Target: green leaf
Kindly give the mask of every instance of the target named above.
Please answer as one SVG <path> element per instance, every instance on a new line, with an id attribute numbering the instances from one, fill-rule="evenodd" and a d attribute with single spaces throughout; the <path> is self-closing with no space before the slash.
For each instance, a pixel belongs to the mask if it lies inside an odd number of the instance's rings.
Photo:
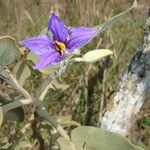
<path id="1" fill-rule="evenodd" d="M 0 127 L 2 125 L 3 119 L 3 111 L 1 107 L 0 108 Z"/>
<path id="2" fill-rule="evenodd" d="M 3 150 L 8 150 L 12 144 L 13 143 L 7 143 L 2 146 L 0 146 L 0 149 Z"/>
<path id="3" fill-rule="evenodd" d="M 150 150 L 150 146 L 148 146 L 141 142 L 136 143 L 139 144 L 137 145 L 141 147 L 145 150 Z M 136 142 L 137 142 L 137 141 L 136 140 Z"/>
<path id="4" fill-rule="evenodd" d="M 29 52 L 27 56 L 27 60 L 31 60 L 34 64 L 35 63 L 38 61 L 39 57 L 38 55 L 32 52 Z"/>
<path id="5" fill-rule="evenodd" d="M 58 116 L 57 119 L 58 123 L 64 126 L 80 126 L 80 123 L 76 122 L 77 121 L 72 120 L 71 116 L 67 115 L 63 116 Z"/>
<path id="6" fill-rule="evenodd" d="M 50 74 L 57 69 L 58 69 L 58 65 L 53 65 L 55 66 L 46 67 L 42 69 L 38 70 L 44 74 L 50 75 L 48 74 Z"/>
<path id="7" fill-rule="evenodd" d="M 18 58 L 19 58 L 20 55 L 18 47 L 17 48 L 16 43 L 14 39 L 8 36 L 1 36 L 0 39 L 0 65 L 7 65 L 12 63 L 13 62 Z"/>
<path id="8" fill-rule="evenodd" d="M 32 130 L 30 130 L 27 132 L 17 140 L 15 144 L 13 144 L 13 149 L 16 150 L 29 150 L 34 147 L 35 150 L 36 150 L 35 146 L 33 146 L 33 140 L 31 138 L 33 137 L 33 133 Z"/>
<path id="9" fill-rule="evenodd" d="M 143 120 L 143 124 L 146 124 L 144 125 L 150 126 L 150 118 L 146 118 Z"/>
<path id="10" fill-rule="evenodd" d="M 52 32 L 48 31 L 48 27 L 47 27 L 43 29 L 40 34 L 42 35 L 43 34 L 48 34 L 51 38 L 53 36 Z"/>
<path id="11" fill-rule="evenodd" d="M 131 10 L 137 7 L 137 0 L 135 0 L 133 3 L 133 5 L 125 11 L 119 14 L 114 16 L 103 23 L 100 27 L 100 32 L 99 33 L 103 32 L 105 30 L 115 23 L 119 21 L 121 19 L 128 15 Z"/>
<path id="12" fill-rule="evenodd" d="M 143 149 L 139 147 L 134 145 L 131 143 L 124 137 L 118 134 L 113 133 L 108 131 L 103 130 L 98 128 L 92 127 L 81 126 L 73 130 L 71 135 L 73 143 L 74 143 L 75 147 L 76 150 L 83 150 L 83 146 L 86 150 L 143 150 Z"/>
<path id="13" fill-rule="evenodd" d="M 82 58 L 75 58 L 75 61 L 79 62 L 83 62 L 81 61 L 86 62 L 94 62 L 98 61 L 104 57 L 108 56 L 112 54 L 113 54 L 113 52 L 107 49 L 96 49 L 98 50 L 93 50 L 88 52 L 85 54 L 84 54 Z"/>
<path id="14" fill-rule="evenodd" d="M 24 119 L 24 112 L 22 108 L 23 107 L 20 107 L 13 109 L 5 113 L 7 114 L 4 114 L 4 119 L 9 121 L 13 121 L 22 122 Z"/>
<path id="15" fill-rule="evenodd" d="M 5 117 L 3 117 L 5 120 L 12 121 L 22 122 L 24 119 L 24 112 L 22 108 L 23 107 L 20 107 L 13 109 L 9 111 L 4 112 L 6 111 L 4 110 L 3 116 Z M 0 106 L 5 106 L 3 105 L 8 104 L 12 102 L 12 101 L 13 100 L 9 101 L 0 95 L 0 102 L 2 105 Z"/>
<path id="16" fill-rule="evenodd" d="M 60 90 L 64 91 L 69 88 L 69 86 L 71 85 L 67 84 L 61 80 L 57 79 L 58 80 L 54 80 L 51 84 L 54 88 L 55 86 L 55 89 L 62 89 Z"/>
<path id="17" fill-rule="evenodd" d="M 48 27 L 47 27 L 43 29 L 40 34 L 42 35 L 43 34 L 47 34 L 48 32 Z"/>
<path id="18" fill-rule="evenodd" d="M 22 86 L 23 86 L 26 80 L 31 74 L 31 72 L 29 68 L 23 61 L 19 61 L 15 66 L 13 70 L 13 72 L 16 76 L 18 83 Z"/>
<path id="19" fill-rule="evenodd" d="M 110 18 L 107 20 L 101 25 L 97 25 L 93 27 L 93 29 L 97 29 L 98 30 L 96 34 L 94 35 L 96 36 L 107 29 L 115 23 L 119 21 L 128 15 L 131 10 L 137 7 L 137 0 L 134 0 L 133 5 L 125 11 L 119 14 L 114 16 L 111 18 Z M 89 43 L 93 38 L 91 38 L 88 42 L 84 44 L 85 45 Z M 83 46 L 83 45 L 81 46 L 82 48 Z"/>
<path id="20" fill-rule="evenodd" d="M 60 146 L 60 150 L 74 150 L 76 149 L 72 148 L 71 142 L 68 140 L 64 138 L 60 137 L 61 138 L 57 138 L 59 139 L 57 140 Z"/>

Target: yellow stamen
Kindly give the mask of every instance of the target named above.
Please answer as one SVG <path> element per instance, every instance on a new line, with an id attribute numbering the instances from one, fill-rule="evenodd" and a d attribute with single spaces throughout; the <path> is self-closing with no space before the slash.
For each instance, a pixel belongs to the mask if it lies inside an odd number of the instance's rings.
<path id="1" fill-rule="evenodd" d="M 65 51 L 66 47 L 66 45 L 65 44 L 61 42 L 55 41 L 55 47 L 56 51 L 57 51 L 61 54 L 59 55 L 63 55 Z"/>

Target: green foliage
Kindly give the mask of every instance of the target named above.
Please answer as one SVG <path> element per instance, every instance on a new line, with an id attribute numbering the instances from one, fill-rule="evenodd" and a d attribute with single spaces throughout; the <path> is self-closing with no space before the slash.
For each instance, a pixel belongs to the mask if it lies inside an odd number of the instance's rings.
<path id="1" fill-rule="evenodd" d="M 139 144 L 137 145 L 141 147 L 145 150 L 150 150 L 150 147 L 141 142 L 136 143 Z M 136 140 L 136 142 L 137 142 L 137 141 Z"/>
<path id="2" fill-rule="evenodd" d="M 47 27 L 43 29 L 40 34 L 48 34 L 51 38 L 53 36 L 52 32 L 48 31 L 48 27 Z"/>
<path id="3" fill-rule="evenodd" d="M 22 108 L 23 107 L 19 107 L 14 109 L 13 109 L 5 113 L 7 114 L 4 115 L 4 119 L 9 121 L 13 121 L 22 122 L 24 119 L 24 112 Z"/>
<path id="4" fill-rule="evenodd" d="M 7 143 L 2 146 L 0 146 L 0 149 L 3 150 L 8 150 L 9 148 L 12 144 L 11 143 Z"/>
<path id="5" fill-rule="evenodd" d="M 6 65 L 10 64 L 16 60 L 19 56 L 20 55 L 19 52 L 18 47 L 17 47 L 14 39 L 8 36 L 3 36 L 1 37 L 0 38 L 0 65 Z"/>
<path id="6" fill-rule="evenodd" d="M 60 138 L 59 137 L 58 142 L 60 146 L 60 150 L 75 150 L 75 148 L 73 144 L 73 143 L 68 140 L 67 140 L 64 138 Z"/>
<path id="7" fill-rule="evenodd" d="M 150 118 L 145 118 L 143 121 L 143 122 L 145 125 L 150 126 Z"/>
<path id="8" fill-rule="evenodd" d="M 63 138 L 59 138 L 58 141 L 62 150 L 143 150 L 143 149 L 129 142 L 126 138 L 121 136 L 121 135 L 107 131 L 103 130 L 99 128 L 83 126 L 82 126 L 75 129 L 71 132 L 71 142 L 68 141 Z M 68 144 L 68 148 L 67 146 Z"/>
<path id="9" fill-rule="evenodd" d="M 7 110 L 6 106 L 5 109 L 2 109 L 4 107 L 0 107 L 0 112 L 1 110 L 4 112 L 2 113 L 0 113 L 0 116 L 3 114 L 4 118 L 4 120 L 13 121 L 22 122 L 24 119 L 24 112 L 22 108 L 23 107 L 17 107 L 19 108 L 12 109 L 8 111 Z M 0 102 L 2 105 L 1 106 L 8 104 L 11 104 L 12 101 L 8 101 L 8 100 L 1 96 L 0 97 Z"/>
<path id="10" fill-rule="evenodd" d="M 134 2 L 132 6 L 133 7 L 131 7 L 125 11 L 117 15 L 116 15 L 109 19 L 101 25 L 101 31 L 100 32 L 104 31 L 105 30 L 115 23 L 119 21 L 121 19 L 127 15 L 128 15 L 128 14 L 132 9 L 137 7 L 137 0 L 134 0 Z"/>
<path id="11" fill-rule="evenodd" d="M 21 86 L 23 86 L 26 80 L 31 74 L 31 72 L 29 68 L 23 61 L 19 61 L 15 66 L 13 70 L 13 72 L 16 76 L 16 78 L 18 82 Z"/>

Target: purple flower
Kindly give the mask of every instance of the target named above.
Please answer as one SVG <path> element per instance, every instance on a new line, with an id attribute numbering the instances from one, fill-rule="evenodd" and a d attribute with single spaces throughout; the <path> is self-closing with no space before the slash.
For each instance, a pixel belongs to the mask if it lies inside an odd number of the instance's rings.
<path id="1" fill-rule="evenodd" d="M 64 56 L 71 54 L 74 50 L 74 49 L 79 48 L 79 47 L 87 42 L 94 37 L 97 31 L 97 30 L 92 29 L 85 27 L 73 27 L 69 28 L 65 26 L 64 22 L 54 13 L 51 13 L 51 16 L 48 22 L 48 31 L 52 32 L 53 34 L 53 36 L 51 37 L 47 34 L 40 35 L 36 37 L 33 37 L 25 39 L 19 42 L 20 44 L 25 46 L 30 50 L 40 56 L 40 58 L 34 67 L 34 69 L 40 69 L 48 66 L 57 64 L 58 63 L 63 60 Z"/>

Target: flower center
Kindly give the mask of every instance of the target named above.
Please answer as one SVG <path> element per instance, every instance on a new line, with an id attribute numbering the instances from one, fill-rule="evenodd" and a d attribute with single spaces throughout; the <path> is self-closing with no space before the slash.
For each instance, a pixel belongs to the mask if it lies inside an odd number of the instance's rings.
<path id="1" fill-rule="evenodd" d="M 55 47 L 56 51 L 58 51 L 60 55 L 63 55 L 65 51 L 66 47 L 66 45 L 65 44 L 61 42 L 55 41 Z"/>

